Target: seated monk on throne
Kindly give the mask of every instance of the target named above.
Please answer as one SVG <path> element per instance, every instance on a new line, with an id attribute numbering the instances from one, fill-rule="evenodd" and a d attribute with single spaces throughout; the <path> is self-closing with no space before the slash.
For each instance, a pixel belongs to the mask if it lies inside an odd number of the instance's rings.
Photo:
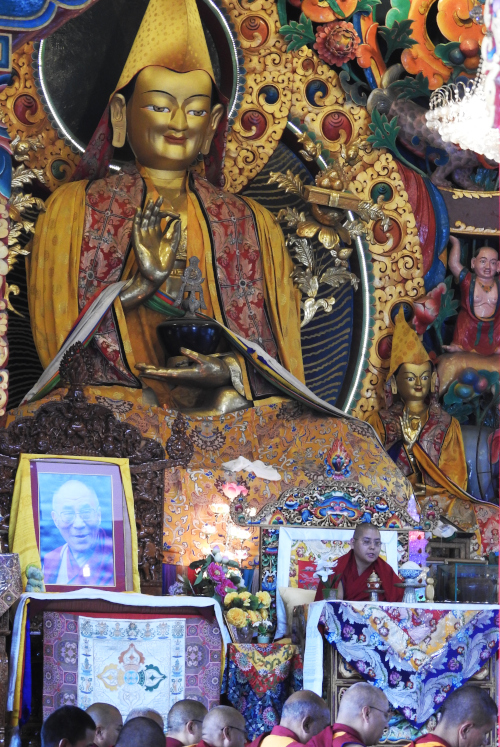
<path id="1" fill-rule="evenodd" d="M 429 501 L 433 504 L 435 512 L 463 531 L 471 531 L 475 533 L 480 554 L 499 548 L 483 546 L 476 514 L 478 510 L 498 513 L 498 507 L 477 500 L 466 492 L 467 484 L 467 468 L 460 424 L 440 406 L 438 397 L 439 387 L 438 376 L 416 332 L 408 324 L 400 307 L 396 320 L 392 346 L 390 366 L 385 392 L 386 396 L 386 408 L 368 414 L 367 421 L 373 425 L 389 455 L 414 486 L 417 501 L 424 513 L 429 509 Z"/>
<path id="2" fill-rule="evenodd" d="M 396 586 L 401 580 L 386 561 L 379 557 L 381 549 L 381 540 L 380 529 L 367 522 L 358 525 L 350 542 L 352 549 L 347 553 L 339 558 L 333 565 L 334 582 L 333 587 L 337 589 L 337 599 L 343 599 L 351 601 L 369 601 L 368 581 L 371 574 L 375 572 L 381 583 L 381 601 L 392 602 L 401 602 L 404 594 L 402 586 Z M 325 585 L 320 578 L 315 601 L 323 601 L 323 592 Z"/>
<path id="3" fill-rule="evenodd" d="M 235 357 L 205 356 L 190 352 L 165 368 L 164 354 L 156 337 L 156 327 L 170 314 L 179 314 L 174 304 L 187 262 L 194 258 L 204 280 L 204 313 L 248 340 L 254 341 L 302 382 L 304 378 L 300 342 L 300 297 L 289 278 L 293 268 L 281 230 L 272 215 L 252 200 L 224 192 L 190 169 L 201 154 L 213 171 L 222 149 L 227 121 L 214 80 L 214 76 L 195 0 L 151 0 L 110 104 L 70 184 L 59 187 L 47 202 L 47 210 L 38 220 L 28 271 L 30 310 L 35 343 L 44 368 L 55 357 L 81 311 L 102 289 L 119 280 L 128 281 L 100 324 L 89 347 L 93 363 L 93 384 L 140 388 L 142 375 L 151 381 L 148 404 L 160 404 L 202 414 L 229 412 L 250 406 L 253 400 L 276 394 L 276 389 Z M 83 177 L 105 175 L 109 162 L 112 146 L 120 148 L 128 141 L 137 161 L 119 172 L 91 181 Z M 168 19 L 169 34 L 157 36 L 158 18 Z M 151 387 L 157 396 L 151 402 Z"/>

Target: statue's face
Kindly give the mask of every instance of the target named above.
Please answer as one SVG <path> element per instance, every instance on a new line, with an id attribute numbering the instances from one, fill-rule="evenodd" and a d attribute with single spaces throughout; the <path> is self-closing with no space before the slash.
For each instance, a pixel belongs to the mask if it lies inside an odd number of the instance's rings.
<path id="1" fill-rule="evenodd" d="M 207 153 L 224 109 L 220 104 L 211 108 L 212 81 L 207 72 L 198 70 L 185 73 L 178 73 L 159 66 L 151 66 L 142 70 L 137 77 L 134 92 L 126 108 L 126 130 L 129 143 L 139 163 L 148 168 L 169 171 L 179 171 L 187 169 L 201 152 Z"/>
<path id="2" fill-rule="evenodd" d="M 402 400 L 406 403 L 414 401 L 424 401 L 429 393 L 431 388 L 432 374 L 432 369 L 430 361 L 419 365 L 409 363 L 403 363 L 397 374 L 396 379 L 397 388 Z"/>
<path id="3" fill-rule="evenodd" d="M 472 259 L 471 264 L 472 269 L 480 280 L 487 281 L 491 281 L 495 276 L 498 270 L 498 253 L 492 248 L 486 247 L 482 247 L 479 251 L 476 257 Z"/>

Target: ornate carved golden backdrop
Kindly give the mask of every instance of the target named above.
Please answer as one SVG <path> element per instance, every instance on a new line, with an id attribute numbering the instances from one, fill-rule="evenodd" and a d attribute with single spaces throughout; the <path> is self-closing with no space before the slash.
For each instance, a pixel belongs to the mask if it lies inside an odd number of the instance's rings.
<path id="1" fill-rule="evenodd" d="M 232 23 L 241 49 L 246 73 L 241 105 L 228 137 L 224 173 L 226 190 L 238 193 L 261 171 L 277 147 L 289 119 L 298 120 L 321 141 L 333 157 L 342 147 L 369 135 L 370 117 L 366 109 L 347 100 L 336 72 L 320 60 L 315 52 L 305 47 L 295 52 L 286 52 L 286 43 L 279 33 L 279 21 L 275 0 L 240 0 L 220 0 Z M 380 405 L 388 360 L 384 341 L 392 334 L 391 309 L 396 302 L 405 301 L 411 303 L 424 294 L 422 254 L 413 215 L 394 158 L 383 149 L 375 149 L 369 153 L 364 153 L 354 169 L 349 189 L 360 198 L 370 200 L 375 186 L 383 183 L 386 192 L 392 195 L 383 205 L 392 222 L 389 236 L 374 226 L 374 238 L 369 248 L 373 276 L 371 336 L 368 349 L 366 370 L 354 412 L 359 416 Z M 45 185 L 52 191 L 70 178 L 80 158 L 60 135 L 52 124 L 37 89 L 32 59 L 34 47 L 30 42 L 14 54 L 14 75 L 12 84 L 0 94 L 0 105 L 4 112 L 4 122 L 12 138 L 35 139 L 41 146 L 29 152 L 29 167 L 42 170 Z M 354 296 L 354 303 L 361 303 L 360 297 Z"/>

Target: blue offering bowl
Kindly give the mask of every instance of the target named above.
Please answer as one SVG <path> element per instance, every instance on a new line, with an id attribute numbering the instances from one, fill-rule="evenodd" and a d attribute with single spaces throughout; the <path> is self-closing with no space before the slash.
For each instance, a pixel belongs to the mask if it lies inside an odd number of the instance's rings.
<path id="1" fill-rule="evenodd" d="M 419 577 L 422 573 L 422 568 L 416 569 L 406 568 L 399 568 L 398 573 L 405 579 L 415 579 Z"/>
<path id="2" fill-rule="evenodd" d="M 216 352 L 221 337 L 222 331 L 218 325 L 209 319 L 183 317 L 176 319 L 168 320 L 159 324 L 156 329 L 158 338 L 167 358 L 181 355 L 180 349 L 183 347 L 204 355 L 210 355 Z"/>

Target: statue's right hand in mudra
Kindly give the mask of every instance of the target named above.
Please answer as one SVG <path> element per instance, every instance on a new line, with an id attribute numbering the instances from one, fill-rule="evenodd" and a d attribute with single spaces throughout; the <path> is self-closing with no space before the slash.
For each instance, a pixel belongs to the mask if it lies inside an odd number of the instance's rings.
<path id="1" fill-rule="evenodd" d="M 135 215 L 132 235 L 133 241 L 133 249 L 139 270 L 120 293 L 120 299 L 125 309 L 130 309 L 143 303 L 157 291 L 169 277 L 173 269 L 181 237 L 181 222 L 178 214 L 167 211 L 161 211 L 163 197 L 159 197 L 155 204 L 150 198 L 142 210 L 138 208 Z M 167 217 L 167 223 L 162 230 L 161 221 Z"/>

